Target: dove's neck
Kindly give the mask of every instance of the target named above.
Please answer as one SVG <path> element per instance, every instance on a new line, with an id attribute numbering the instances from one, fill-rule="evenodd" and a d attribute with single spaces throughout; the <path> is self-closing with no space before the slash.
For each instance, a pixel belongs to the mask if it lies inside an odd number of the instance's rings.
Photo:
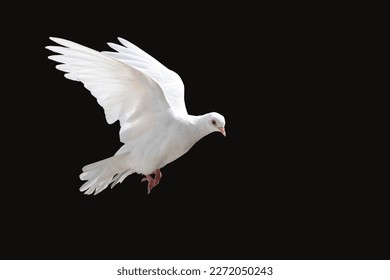
<path id="1" fill-rule="evenodd" d="M 204 114 L 204 115 L 197 116 L 189 115 L 189 121 L 191 133 L 192 135 L 196 140 L 197 141 L 204 137 L 214 131 L 210 129 L 208 114 Z"/>

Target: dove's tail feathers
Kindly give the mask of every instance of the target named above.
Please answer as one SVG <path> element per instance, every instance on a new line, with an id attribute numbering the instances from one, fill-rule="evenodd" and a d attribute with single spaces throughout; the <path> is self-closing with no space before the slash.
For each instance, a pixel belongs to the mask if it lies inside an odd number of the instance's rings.
<path id="1" fill-rule="evenodd" d="M 80 187 L 80 191 L 84 193 L 89 195 L 94 193 L 95 195 L 99 193 L 105 189 L 111 184 L 112 189 L 117 183 L 121 183 L 126 177 L 130 175 L 134 172 L 126 166 L 124 158 L 125 158 L 126 154 L 120 154 L 109 158 L 84 166 L 80 175 L 80 179 L 87 181 Z"/>

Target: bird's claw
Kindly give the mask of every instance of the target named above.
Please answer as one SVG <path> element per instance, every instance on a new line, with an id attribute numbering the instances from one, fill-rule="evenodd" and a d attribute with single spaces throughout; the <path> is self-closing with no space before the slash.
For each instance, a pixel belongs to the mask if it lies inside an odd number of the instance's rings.
<path id="1" fill-rule="evenodd" d="M 144 179 L 143 177 L 141 181 L 141 182 L 148 181 L 148 185 L 147 187 L 148 193 L 147 191 L 148 195 L 152 189 L 158 185 L 160 180 L 162 176 L 162 174 L 160 170 L 156 170 L 154 173 L 154 178 L 150 175 L 145 175 Z"/>

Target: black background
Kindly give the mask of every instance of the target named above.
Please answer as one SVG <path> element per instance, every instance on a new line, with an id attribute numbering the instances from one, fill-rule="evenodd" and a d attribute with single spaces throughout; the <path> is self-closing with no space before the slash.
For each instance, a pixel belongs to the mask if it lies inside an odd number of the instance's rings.
<path id="1" fill-rule="evenodd" d="M 0 204 L 2 245 L 0 257 L 4 259 L 379 259 L 389 257 L 388 231 L 385 227 L 386 206 L 380 183 L 368 175 L 368 169 L 361 170 L 361 160 L 365 156 L 353 132 L 360 121 L 354 101 L 358 96 L 350 98 L 348 75 L 343 55 L 338 52 L 344 41 L 331 24 L 331 20 L 314 8 L 309 15 L 298 6 L 254 7 L 243 4 L 216 6 L 188 4 L 156 6 L 150 3 L 142 7 L 130 3 L 125 7 L 117 2 L 85 8 L 75 4 L 22 6 L 12 10 L 15 20 L 22 27 L 4 30 L 2 48 L 7 89 L 3 94 L 4 147 L 2 164 L 6 166 Z M 52 53 L 43 47 L 53 45 L 48 36 L 65 38 L 98 50 L 110 50 L 105 42 L 116 42 L 116 37 L 120 36 L 134 43 L 180 75 L 185 85 L 185 96 L 188 112 L 195 115 L 215 111 L 225 115 L 227 138 L 215 133 L 203 138 L 184 156 L 162 169 L 164 179 L 148 196 L 141 175 L 132 175 L 112 190 L 108 189 L 96 196 L 84 196 L 78 189 L 82 183 L 78 177 L 84 165 L 113 155 L 120 146 L 117 123 L 110 126 L 106 123 L 103 111 L 82 84 L 67 80 L 46 57 Z"/>

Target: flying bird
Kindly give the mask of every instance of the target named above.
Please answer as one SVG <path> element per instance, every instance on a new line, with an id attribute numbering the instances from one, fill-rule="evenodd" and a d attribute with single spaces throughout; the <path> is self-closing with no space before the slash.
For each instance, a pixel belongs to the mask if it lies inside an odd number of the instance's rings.
<path id="1" fill-rule="evenodd" d="M 86 194 L 98 194 L 109 186 L 114 187 L 117 183 L 121 183 L 127 176 L 136 173 L 144 175 L 142 181 L 148 181 L 147 189 L 148 193 L 159 184 L 162 174 L 161 169 L 166 165 L 182 156 L 197 142 L 205 136 L 213 132 L 219 132 L 226 136 L 225 129 L 225 119 L 221 114 L 213 112 L 197 116 L 188 114 L 184 98 L 184 85 L 179 75 L 166 67 L 147 53 L 125 39 L 117 38 L 121 44 L 107 43 L 115 51 L 106 51 L 100 52 L 65 39 L 50 37 L 58 45 L 45 47 L 58 54 L 47 57 L 59 63 L 56 68 L 67 73 L 64 76 L 70 80 L 82 82 L 85 86 L 97 100 L 98 104 L 103 107 L 108 124 L 120 121 L 120 140 L 123 144 L 114 156 L 84 166 L 80 175 L 80 179 L 86 182 L 80 187 L 80 191 Z"/>

